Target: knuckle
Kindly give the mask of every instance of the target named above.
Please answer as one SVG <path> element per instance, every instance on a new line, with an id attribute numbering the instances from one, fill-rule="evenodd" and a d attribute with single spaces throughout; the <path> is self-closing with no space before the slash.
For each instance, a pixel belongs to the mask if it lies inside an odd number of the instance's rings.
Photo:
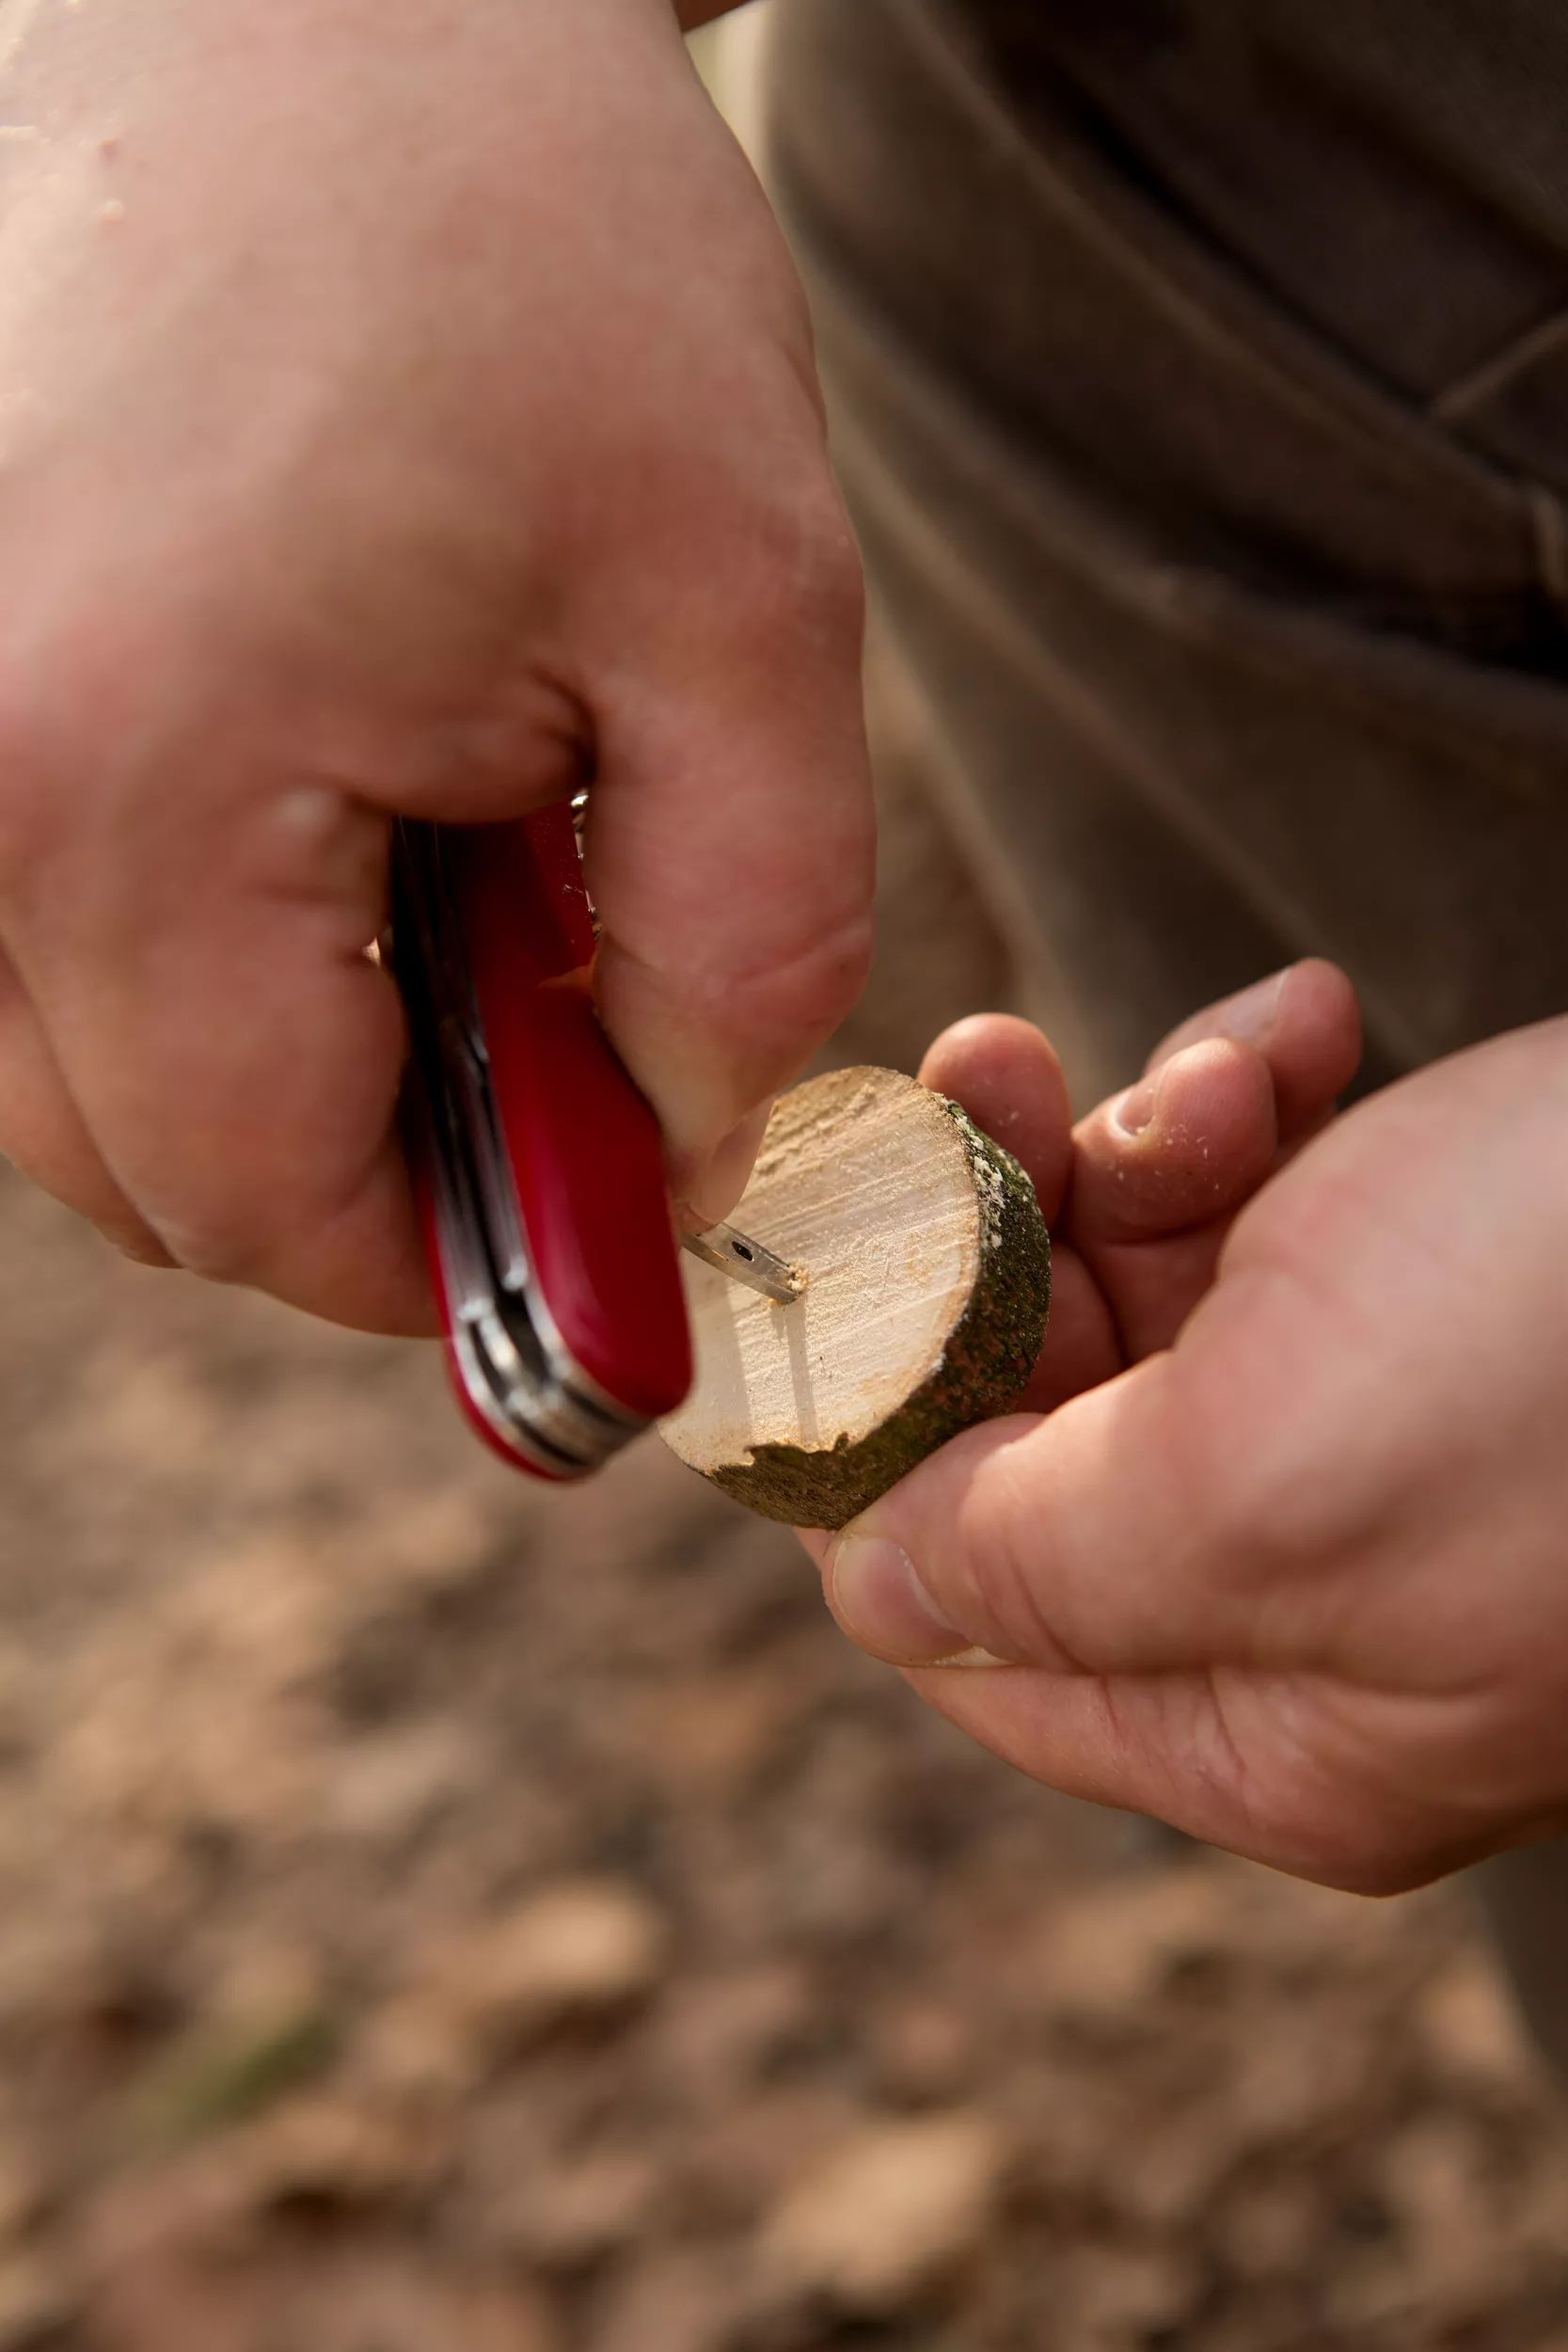
<path id="1" fill-rule="evenodd" d="M 131 1229 L 122 1224 L 109 1232 L 109 1237 L 119 1254 L 131 1263 L 150 1270 L 166 1271 L 175 1270 L 176 1263 L 166 1247 L 147 1228 Z"/>
<path id="2" fill-rule="evenodd" d="M 864 621 L 864 589 L 862 564 L 843 502 L 825 466 L 799 479 L 773 484 L 767 501 L 752 510 L 744 537 L 734 546 L 734 578 L 725 585 L 738 604 L 787 641 L 836 644 L 858 639 Z"/>
<path id="3" fill-rule="evenodd" d="M 178 1228 L 165 1231 L 164 1245 L 176 1266 L 199 1279 L 225 1285 L 249 1286 L 260 1256 L 253 1240 L 221 1232 L 207 1224 L 184 1223 Z"/>
<path id="4" fill-rule="evenodd" d="M 1313 1537 L 1323 1480 L 1320 1467 L 1307 1466 L 1307 1487 L 1292 1465 L 1293 1437 L 1275 1416 L 1255 1411 L 1256 1398 L 1227 1405 L 1222 1396 L 1213 1413 L 1190 1417 L 1172 1439 L 1183 1449 L 1169 1463 L 1172 1490 L 1181 1498 L 1184 1564 L 1191 1576 L 1255 1595 L 1293 1586 L 1300 1567 L 1314 1558 Z"/>
<path id="5" fill-rule="evenodd" d="M 1319 1606 L 1327 1608 L 1330 1589 L 1366 1554 L 1366 1530 L 1353 1516 L 1318 1462 L 1298 1454 L 1292 1434 L 1268 1431 L 1246 1457 L 1238 1446 L 1227 1463 L 1193 1484 L 1188 1530 L 1187 1573 L 1259 1612 L 1277 1611 L 1283 1622 L 1295 1623 L 1306 1596 L 1315 1595 Z"/>
<path id="6" fill-rule="evenodd" d="M 727 974 L 722 984 L 722 1012 L 726 1025 L 738 1035 L 753 1038 L 776 1037 L 793 1052 L 801 1037 L 820 1038 L 835 1027 L 857 1001 L 869 973 L 874 930 L 870 913 L 856 910 L 784 956 Z"/>
<path id="7" fill-rule="evenodd" d="M 1284 1863 L 1291 1874 L 1340 1892 L 1373 1899 L 1387 1899 L 1413 1892 L 1441 1874 L 1446 1866 L 1434 1857 L 1420 1855 L 1390 1833 L 1380 1836 L 1374 1829 L 1352 1834 L 1325 1828 L 1319 1834 L 1299 1838 L 1289 1851 Z"/>
<path id="8" fill-rule="evenodd" d="M 154 1240 L 174 1265 L 203 1279 L 227 1286 L 266 1288 L 268 1271 L 277 1258 L 277 1237 L 267 1229 L 268 1221 L 233 1207 L 206 1206 L 173 1216 L 158 1216 L 154 1228 Z"/>
<path id="9" fill-rule="evenodd" d="M 1173 1473 L 1182 1481 L 1193 1541 L 1239 1589 L 1287 1595 L 1307 1578 L 1317 1583 L 1368 1556 L 1397 1501 L 1413 1501 L 1408 1486 L 1397 1496 L 1387 1447 L 1363 1443 L 1367 1422 L 1347 1412 L 1338 1369 L 1343 1362 L 1343 1330 L 1334 1332 L 1332 1344 L 1315 1345 L 1319 1324 L 1341 1311 L 1333 1295 L 1287 1265 L 1234 1271 L 1226 1278 L 1229 1316 L 1246 1318 L 1246 1379 L 1239 1381 L 1234 1349 L 1211 1346 L 1186 1356 L 1188 1388 L 1195 1407 L 1180 1424 L 1186 1453 Z"/>
<path id="10" fill-rule="evenodd" d="M 818 492 L 810 505 L 800 537 L 795 583 L 802 611 L 813 625 L 858 634 L 864 618 L 865 590 L 861 558 L 841 499 L 830 480 Z"/>
<path id="11" fill-rule="evenodd" d="M 1193 1481 L 1187 1526 L 1189 1546 L 1198 1573 L 1227 1575 L 1249 1586 L 1267 1586 L 1286 1564 L 1286 1523 L 1271 1481 L 1247 1470 L 1232 1470 Z"/>

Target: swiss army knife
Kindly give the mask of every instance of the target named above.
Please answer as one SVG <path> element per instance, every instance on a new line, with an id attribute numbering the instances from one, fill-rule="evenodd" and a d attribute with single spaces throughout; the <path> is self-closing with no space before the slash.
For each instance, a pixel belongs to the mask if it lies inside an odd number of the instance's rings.
<path id="1" fill-rule="evenodd" d="M 581 866 L 575 806 L 564 802 L 515 823 L 467 828 L 402 823 L 394 840 L 388 954 L 410 1023 L 407 1145 L 425 1249 L 444 1325 L 449 1367 L 462 1408 L 482 1438 L 516 1467 L 558 1482 L 588 1475 L 687 1395 L 693 1369 L 677 1247 L 783 1304 L 798 1293 L 792 1269 L 727 1225 L 704 1227 L 671 1209 L 657 1122 L 601 1029 L 591 993 L 594 928 Z"/>

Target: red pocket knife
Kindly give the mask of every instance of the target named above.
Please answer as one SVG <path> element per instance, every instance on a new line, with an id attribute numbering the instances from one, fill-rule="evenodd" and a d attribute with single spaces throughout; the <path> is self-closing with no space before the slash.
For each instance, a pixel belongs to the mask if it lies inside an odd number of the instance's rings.
<path id="1" fill-rule="evenodd" d="M 590 992 L 594 935 L 571 806 L 562 803 L 519 823 L 468 829 L 402 824 L 394 836 L 390 953 L 410 1025 L 409 1154 L 425 1248 L 445 1326 L 449 1366 L 463 1409 L 481 1437 L 513 1464 L 554 1481 L 585 1476 L 684 1398 L 692 1377 L 676 1239 L 737 1280 L 784 1303 L 799 1290 L 789 1267 L 725 1225 L 678 1232 L 668 1197 L 657 1123 L 600 1028 Z"/>

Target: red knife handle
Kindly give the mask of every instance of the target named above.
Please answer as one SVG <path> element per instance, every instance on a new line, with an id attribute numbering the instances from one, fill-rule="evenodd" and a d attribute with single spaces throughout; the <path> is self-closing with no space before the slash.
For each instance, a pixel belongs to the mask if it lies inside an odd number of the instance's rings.
<path id="1" fill-rule="evenodd" d="M 494 1099 L 540 1295 L 574 1362 L 621 1409 L 651 1421 L 675 1408 L 691 1384 L 690 1344 L 657 1123 L 600 1026 L 591 996 L 593 929 L 570 807 L 563 803 L 512 825 L 452 830 L 446 837 L 454 902 L 466 939 L 474 996 L 489 1058 Z"/>
<path id="2" fill-rule="evenodd" d="M 403 826 L 394 846 L 390 956 L 407 1004 L 413 1056 L 407 1107 L 412 1182 L 458 1397 L 478 1433 L 509 1461 L 551 1479 L 583 1476 L 684 1397 L 691 1375 L 689 1342 L 657 1121 L 603 1034 L 592 1002 L 593 929 L 570 809 L 561 805 L 522 823 L 478 830 Z"/>

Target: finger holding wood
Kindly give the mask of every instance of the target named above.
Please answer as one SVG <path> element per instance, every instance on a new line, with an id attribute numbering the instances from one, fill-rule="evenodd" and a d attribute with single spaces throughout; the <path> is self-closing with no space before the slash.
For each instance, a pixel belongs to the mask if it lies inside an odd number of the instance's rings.
<path id="1" fill-rule="evenodd" d="M 803 1278 L 794 1303 L 775 1305 L 697 1263 L 684 1268 L 698 1370 L 690 1398 L 660 1429 L 672 1451 L 730 1495 L 761 1514 L 800 1527 L 840 1528 L 964 1427 L 1008 1409 L 1024 1389 L 1040 1349 L 1049 1301 L 1050 1244 L 1031 1183 L 1016 1160 L 975 1128 L 960 1108 L 897 1072 L 856 1067 L 812 1080 L 778 1104 L 736 1221 Z"/>

